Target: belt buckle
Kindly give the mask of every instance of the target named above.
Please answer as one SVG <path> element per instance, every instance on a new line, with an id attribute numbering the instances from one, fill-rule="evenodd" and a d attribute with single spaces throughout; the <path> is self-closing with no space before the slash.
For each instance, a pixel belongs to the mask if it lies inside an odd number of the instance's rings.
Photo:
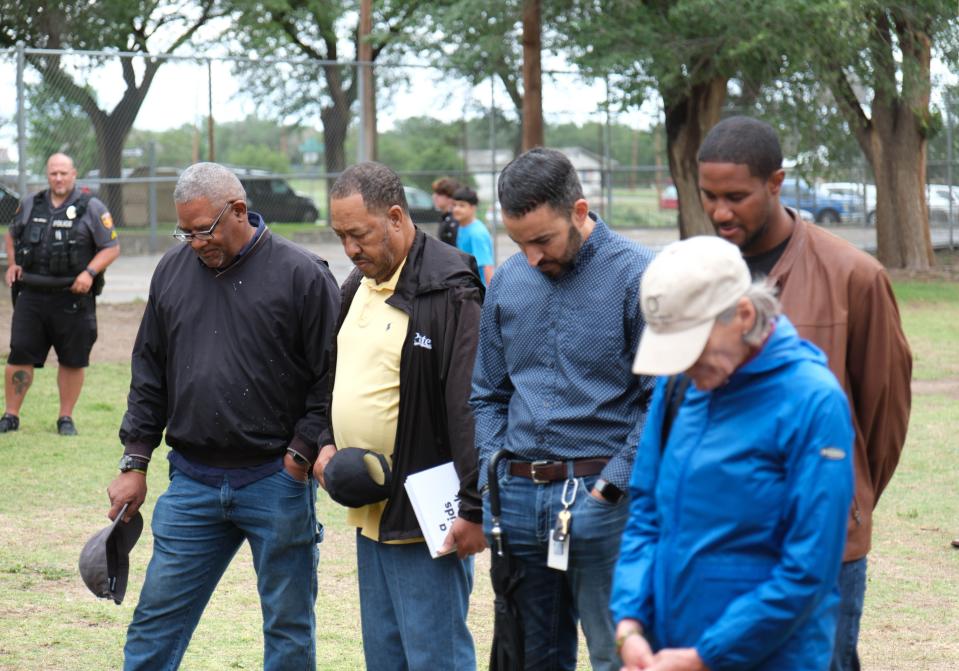
<path id="1" fill-rule="evenodd" d="M 549 460 L 538 460 L 530 463 L 530 479 L 536 484 L 548 484 L 551 480 L 539 479 L 536 473 L 537 467 L 544 467 L 553 463 Z"/>

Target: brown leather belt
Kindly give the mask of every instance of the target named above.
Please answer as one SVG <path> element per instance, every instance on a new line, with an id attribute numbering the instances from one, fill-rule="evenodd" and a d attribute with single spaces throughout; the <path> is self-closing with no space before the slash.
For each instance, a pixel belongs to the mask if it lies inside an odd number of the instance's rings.
<path id="1" fill-rule="evenodd" d="M 568 474 L 567 461 L 549 461 L 544 460 L 535 462 L 509 461 L 509 473 L 515 476 L 527 478 L 539 484 L 543 484 L 566 479 Z M 573 477 L 582 477 L 599 474 L 608 462 L 609 458 L 588 458 L 584 459 L 573 460 Z"/>

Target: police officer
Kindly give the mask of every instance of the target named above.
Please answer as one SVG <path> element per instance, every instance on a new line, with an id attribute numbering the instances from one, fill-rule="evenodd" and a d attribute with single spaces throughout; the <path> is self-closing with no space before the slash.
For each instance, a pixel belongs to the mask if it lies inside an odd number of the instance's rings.
<path id="1" fill-rule="evenodd" d="M 12 322 L 10 351 L 5 371 L 5 411 L 0 420 L 0 433 L 18 430 L 21 404 L 33 380 L 34 368 L 43 366 L 51 345 L 56 351 L 59 363 L 58 380 L 60 407 L 57 429 L 60 435 L 77 435 L 72 415 L 80 393 L 90 352 L 97 336 L 95 298 L 103 287 L 103 272 L 119 255 L 119 246 L 111 215 L 102 202 L 75 188 L 76 170 L 70 156 L 58 152 L 47 160 L 47 176 L 49 188 L 25 199 L 5 237 L 8 260 L 6 281 L 14 290 L 15 307 Z"/>

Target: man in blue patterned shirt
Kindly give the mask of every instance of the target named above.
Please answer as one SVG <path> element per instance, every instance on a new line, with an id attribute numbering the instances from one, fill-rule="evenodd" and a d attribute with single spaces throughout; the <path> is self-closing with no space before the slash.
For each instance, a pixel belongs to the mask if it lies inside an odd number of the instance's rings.
<path id="1" fill-rule="evenodd" d="M 593 670 L 612 671 L 620 669 L 608 607 L 612 572 L 628 510 L 622 494 L 626 489 L 653 382 L 631 375 L 631 364 L 644 326 L 638 303 L 641 277 L 653 255 L 649 250 L 612 232 L 589 208 L 573 166 L 561 152 L 539 148 L 519 156 L 503 170 L 498 186 L 505 227 L 521 250 L 498 269 L 483 306 L 472 398 L 480 463 L 480 487 L 486 485 L 486 466 L 496 450 L 507 449 L 514 457 L 500 470 L 503 533 L 512 551 L 525 564 L 525 576 L 516 594 L 525 630 L 526 669 L 576 669 L 578 618 L 582 620 Z M 484 495 L 484 522 L 489 533 L 489 497 Z"/>

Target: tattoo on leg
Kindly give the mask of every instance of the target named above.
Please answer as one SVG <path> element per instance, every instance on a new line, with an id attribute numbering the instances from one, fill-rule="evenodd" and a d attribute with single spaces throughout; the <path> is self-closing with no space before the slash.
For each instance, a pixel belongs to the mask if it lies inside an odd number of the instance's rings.
<path id="1" fill-rule="evenodd" d="M 24 395 L 31 382 L 31 376 L 29 372 L 25 371 L 18 371 L 12 374 L 12 378 L 14 390 L 16 395 L 20 396 Z"/>

